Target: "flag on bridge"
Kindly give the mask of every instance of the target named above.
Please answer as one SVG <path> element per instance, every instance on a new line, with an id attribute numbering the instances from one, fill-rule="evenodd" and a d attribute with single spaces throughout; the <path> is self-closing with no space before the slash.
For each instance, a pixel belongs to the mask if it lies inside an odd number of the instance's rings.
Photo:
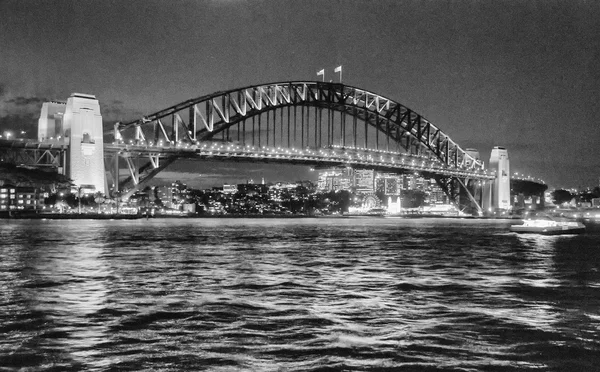
<path id="1" fill-rule="evenodd" d="M 323 76 L 323 82 L 324 80 L 324 74 L 325 70 L 323 69 L 317 72 L 317 76 Z"/>
<path id="2" fill-rule="evenodd" d="M 334 73 L 335 73 L 339 72 L 340 74 L 340 84 L 342 81 L 342 65 L 339 66 L 334 69 Z"/>

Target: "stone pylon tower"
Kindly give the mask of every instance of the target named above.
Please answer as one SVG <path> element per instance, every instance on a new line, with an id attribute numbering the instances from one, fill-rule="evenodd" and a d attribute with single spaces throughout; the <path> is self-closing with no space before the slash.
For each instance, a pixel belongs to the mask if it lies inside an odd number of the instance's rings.
<path id="1" fill-rule="evenodd" d="M 99 103 L 95 96 L 85 94 L 73 93 L 67 100 L 63 121 L 63 133 L 69 144 L 69 152 L 67 156 L 66 175 L 71 178 L 76 186 L 81 188 L 83 192 L 93 193 L 97 192 L 106 193 L 106 188 L 103 146 L 103 129 Z"/>
<path id="2" fill-rule="evenodd" d="M 64 102 L 50 101 L 52 102 L 44 102 L 41 110 L 40 117 L 38 121 L 38 140 L 41 141 L 54 140 L 58 141 L 59 140 L 58 136 L 63 136 L 63 120 L 66 107 L 66 103 Z"/>
<path id="3" fill-rule="evenodd" d="M 510 181 L 510 170 L 508 153 L 506 149 L 507 148 L 495 146 L 492 150 L 489 163 L 489 169 L 496 173 L 496 179 L 489 184 L 488 193 L 488 209 L 497 210 L 507 210 L 511 208 Z"/>

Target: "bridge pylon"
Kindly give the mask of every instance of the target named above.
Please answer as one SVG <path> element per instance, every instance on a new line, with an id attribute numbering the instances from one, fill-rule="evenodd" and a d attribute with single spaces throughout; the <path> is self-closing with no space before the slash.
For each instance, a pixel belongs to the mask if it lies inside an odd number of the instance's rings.
<path id="1" fill-rule="evenodd" d="M 89 192 L 95 192 L 106 193 L 106 183 L 104 167 L 104 146 L 102 120 L 99 103 L 95 96 L 77 93 L 73 93 L 68 99 L 66 105 L 62 130 L 64 137 L 69 138 L 69 150 L 67 158 L 66 173 L 79 188 Z"/>
<path id="2" fill-rule="evenodd" d="M 495 179 L 486 183 L 486 188 L 484 194 L 484 208 L 487 213 L 499 211 L 507 211 L 512 208 L 511 197 L 510 174 L 510 165 L 507 148 L 497 146 L 492 149 L 489 164 L 490 170 L 496 175 Z"/>

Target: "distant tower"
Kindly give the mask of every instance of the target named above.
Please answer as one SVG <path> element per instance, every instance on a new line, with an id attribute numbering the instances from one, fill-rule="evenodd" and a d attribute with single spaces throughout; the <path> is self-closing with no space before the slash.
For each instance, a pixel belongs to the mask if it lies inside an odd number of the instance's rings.
<path id="1" fill-rule="evenodd" d="M 97 192 L 106 193 L 106 188 L 103 147 L 103 129 L 99 103 L 95 96 L 77 93 L 73 93 L 67 101 L 64 115 L 62 132 L 64 136 L 69 138 L 69 153 L 67 157 L 67 176 L 71 178 L 75 184 L 85 192 Z"/>
<path id="2" fill-rule="evenodd" d="M 66 108 L 66 102 L 61 102 L 52 101 L 50 102 L 43 102 L 39 120 L 38 121 L 38 140 L 43 141 L 52 139 L 53 140 L 62 135 L 63 131 L 63 118 Z"/>
<path id="3" fill-rule="evenodd" d="M 478 150 L 476 149 L 471 148 L 467 148 L 465 151 L 466 153 L 472 157 L 475 161 L 479 161 L 480 159 L 480 154 Z M 469 164 L 471 163 L 471 159 L 466 160 Z"/>
<path id="4" fill-rule="evenodd" d="M 489 164 L 489 168 L 496 173 L 496 179 L 491 184 L 491 203 L 490 207 L 493 209 L 501 209 L 505 210 L 510 209 L 511 205 L 510 196 L 510 173 L 508 152 L 507 152 L 506 148 L 497 146 L 492 149 Z"/>

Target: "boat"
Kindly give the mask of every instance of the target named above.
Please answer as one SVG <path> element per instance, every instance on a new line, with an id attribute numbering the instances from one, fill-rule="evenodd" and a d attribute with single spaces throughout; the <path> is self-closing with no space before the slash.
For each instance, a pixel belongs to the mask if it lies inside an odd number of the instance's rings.
<path id="1" fill-rule="evenodd" d="M 510 231 L 518 233 L 530 233 L 546 235 L 577 234 L 584 233 L 586 229 L 585 225 L 579 222 L 555 218 L 545 215 L 539 215 L 532 219 L 523 220 L 523 224 L 515 225 L 510 225 Z"/>

